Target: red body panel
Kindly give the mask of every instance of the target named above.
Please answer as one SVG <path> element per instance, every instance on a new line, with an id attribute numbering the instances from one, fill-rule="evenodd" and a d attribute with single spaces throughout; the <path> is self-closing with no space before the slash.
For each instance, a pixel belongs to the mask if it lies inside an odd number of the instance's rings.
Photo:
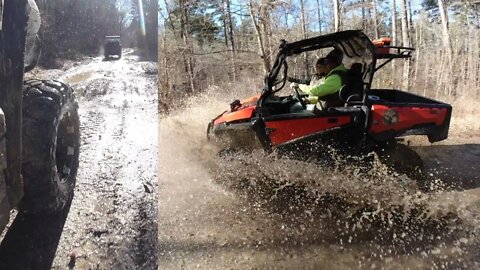
<path id="1" fill-rule="evenodd" d="M 251 118 L 256 107 L 257 106 L 249 106 L 251 107 L 241 108 L 236 111 L 232 112 L 226 112 L 220 117 L 214 121 L 214 125 L 220 124 L 226 122 L 230 122 L 248 119 Z"/>
<path id="2" fill-rule="evenodd" d="M 377 104 L 372 106 L 371 113 L 371 124 L 369 129 L 369 133 L 380 133 L 391 130 L 398 131 L 414 128 L 416 126 L 423 124 L 434 124 L 438 126 L 442 125 L 445 122 L 448 110 L 445 108 L 432 108 L 410 107 L 390 107 Z M 384 123 L 383 116 L 387 110 L 393 110 L 397 112 L 398 116 L 398 123 L 389 125 Z"/>
<path id="3" fill-rule="evenodd" d="M 214 124 L 217 125 L 223 123 L 227 123 L 231 122 L 244 120 L 249 119 L 253 116 L 254 111 L 256 107 L 256 104 L 260 96 L 261 95 L 258 95 L 251 97 L 241 102 L 241 106 L 237 109 L 233 111 L 230 110 L 226 112 L 214 121 Z"/>
<path id="4" fill-rule="evenodd" d="M 266 127 L 271 129 L 269 136 L 273 147 L 287 142 L 296 139 L 323 131 L 333 128 L 343 126 L 348 124 L 352 121 L 350 116 L 338 116 L 336 117 L 327 117 L 296 119 L 285 120 L 271 121 L 266 121 Z M 333 123 L 329 123 L 329 119 L 337 119 L 337 122 Z"/>

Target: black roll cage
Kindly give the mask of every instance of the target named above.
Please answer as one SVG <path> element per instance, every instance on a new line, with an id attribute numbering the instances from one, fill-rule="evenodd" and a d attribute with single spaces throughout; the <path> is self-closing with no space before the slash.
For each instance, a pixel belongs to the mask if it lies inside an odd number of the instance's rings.
<path id="1" fill-rule="evenodd" d="M 365 52 L 362 53 L 357 50 L 364 49 L 370 54 L 371 60 L 364 71 L 363 77 L 366 81 L 364 87 L 363 104 L 365 102 L 373 80 L 374 73 L 384 66 L 392 60 L 398 58 L 410 58 L 413 48 L 392 46 L 385 46 L 381 47 L 396 50 L 396 52 L 384 54 L 380 54 L 376 53 L 376 48 L 370 39 L 360 30 L 348 30 L 319 36 L 290 43 L 284 40 L 281 40 L 276 59 L 270 72 L 265 76 L 264 85 L 261 95 L 257 103 L 257 107 L 262 107 L 265 99 L 279 91 L 285 86 L 287 78 L 288 66 L 286 59 L 289 56 L 300 54 L 304 52 L 316 50 L 324 48 L 333 47 L 342 51 L 346 56 L 351 58 L 365 56 Z M 283 66 L 283 77 L 281 81 L 276 80 Z M 388 59 L 377 67 L 377 59 Z M 275 89 L 273 88 L 280 84 L 281 86 Z"/>

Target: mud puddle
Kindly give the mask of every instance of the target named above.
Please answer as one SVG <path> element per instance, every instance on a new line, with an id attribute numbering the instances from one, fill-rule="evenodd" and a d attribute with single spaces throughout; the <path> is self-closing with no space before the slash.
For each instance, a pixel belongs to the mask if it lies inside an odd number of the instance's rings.
<path id="1" fill-rule="evenodd" d="M 81 133 L 80 163 L 74 197 L 69 212 L 53 223 L 17 218 L 14 222 L 20 223 L 18 233 L 12 233 L 13 244 L 5 248 L 13 254 L 8 260 L 8 269 L 157 269 L 157 263 L 157 151 L 157 101 L 156 75 L 148 75 L 144 71 L 157 63 L 140 62 L 137 56 L 127 53 L 124 58 L 117 61 L 104 61 L 99 57 L 82 62 L 65 71 L 45 71 L 45 77 L 59 79 L 70 82 L 74 88 L 79 106 Z M 30 231 L 37 232 L 39 237 L 24 240 L 22 233 Z M 31 229 L 40 224 L 45 227 L 37 230 Z M 34 73 L 42 78 L 41 70 Z"/>
<path id="2" fill-rule="evenodd" d="M 381 166 L 367 172 L 360 172 L 354 168 L 339 171 L 309 163 L 256 152 L 225 157 L 216 155 L 219 150 L 207 142 L 204 129 L 209 120 L 222 111 L 231 97 L 221 98 L 215 88 L 213 92 L 186 104 L 183 109 L 161 118 L 159 138 L 160 157 L 159 210 L 159 265 L 166 269 L 198 268 L 203 269 L 351 269 L 363 268 L 376 269 L 436 268 L 456 269 L 479 268 L 478 251 L 480 246 L 477 237 L 479 230 L 478 185 L 470 184 L 468 192 L 451 188 L 428 193 L 420 191 L 413 180 L 404 175 L 387 173 Z M 432 155 L 440 156 L 445 160 L 454 153 L 462 159 L 458 162 L 473 165 L 478 159 L 474 151 L 470 154 L 461 151 L 462 147 L 443 152 L 435 148 L 427 150 L 427 146 L 418 146 L 422 159 Z M 451 181 L 451 175 L 442 173 L 440 157 L 427 166 L 435 181 L 446 182 Z M 461 181 L 470 182 L 472 174 L 465 173 Z"/>

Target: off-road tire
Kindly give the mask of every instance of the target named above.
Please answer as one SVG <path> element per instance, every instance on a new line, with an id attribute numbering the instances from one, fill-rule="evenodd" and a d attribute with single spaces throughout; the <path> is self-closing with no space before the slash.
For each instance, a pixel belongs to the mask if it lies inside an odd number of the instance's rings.
<path id="1" fill-rule="evenodd" d="M 79 151 L 80 141 L 78 107 L 72 88 L 65 84 L 57 81 L 35 80 L 29 80 L 24 83 L 23 98 L 23 151 L 22 172 L 24 184 L 24 196 L 20 209 L 24 212 L 35 214 L 42 213 L 53 213 L 63 210 L 73 197 L 73 193 L 79 162 Z"/>
<path id="2" fill-rule="evenodd" d="M 413 180 L 415 180 L 421 189 L 425 189 L 427 183 L 426 176 L 424 172 L 424 165 L 422 160 L 420 156 L 412 149 L 406 145 L 394 141 L 390 141 L 380 145 L 376 151 L 379 157 L 381 162 L 386 165 L 389 169 L 398 173 L 404 174 Z"/>

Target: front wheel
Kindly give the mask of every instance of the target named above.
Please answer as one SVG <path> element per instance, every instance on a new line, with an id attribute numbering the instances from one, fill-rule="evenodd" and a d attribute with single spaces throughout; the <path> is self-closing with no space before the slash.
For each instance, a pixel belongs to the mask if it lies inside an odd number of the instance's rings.
<path id="1" fill-rule="evenodd" d="M 24 181 L 24 196 L 21 206 L 22 211 L 32 213 L 57 212 L 63 210 L 73 197 L 73 193 L 79 161 L 79 151 L 80 141 L 78 107 L 72 88 L 63 83 L 56 81 L 47 81 L 31 80 L 24 83 L 23 102 L 23 151 L 22 173 Z"/>

